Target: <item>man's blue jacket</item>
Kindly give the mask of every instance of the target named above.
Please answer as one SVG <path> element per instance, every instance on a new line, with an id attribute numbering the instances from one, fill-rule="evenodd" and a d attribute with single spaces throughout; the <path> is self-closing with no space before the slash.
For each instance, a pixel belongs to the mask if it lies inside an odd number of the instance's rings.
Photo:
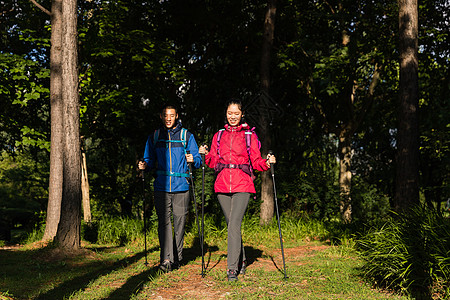
<path id="1" fill-rule="evenodd" d="M 190 151 L 194 158 L 193 168 L 199 168 L 201 165 L 201 159 L 195 139 L 193 135 L 185 129 L 182 130 L 181 121 L 173 128 L 169 130 L 163 126 L 158 130 L 158 134 L 153 134 L 148 136 L 144 154 L 144 161 L 148 164 L 147 171 L 155 167 L 157 176 L 154 182 L 154 190 L 168 192 L 180 192 L 189 190 L 189 170 L 185 155 L 186 151 Z M 185 133 L 185 137 L 182 141 L 182 133 Z M 154 141 L 156 135 L 157 135 L 157 141 Z"/>

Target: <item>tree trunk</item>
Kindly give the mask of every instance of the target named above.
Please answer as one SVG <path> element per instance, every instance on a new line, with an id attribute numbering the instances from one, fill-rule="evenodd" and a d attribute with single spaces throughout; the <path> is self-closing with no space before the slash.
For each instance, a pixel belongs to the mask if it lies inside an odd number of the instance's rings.
<path id="1" fill-rule="evenodd" d="M 60 216 L 63 180 L 63 165 L 62 148 L 64 132 L 63 127 L 63 109 L 62 86 L 62 6 L 62 0 L 52 0 L 51 28 L 50 74 L 50 92 L 51 114 L 51 140 L 50 163 L 49 190 L 45 232 L 42 241 L 53 240 L 56 234 Z"/>
<path id="2" fill-rule="evenodd" d="M 270 75 L 271 53 L 273 44 L 275 24 L 276 8 L 277 0 L 268 0 L 268 8 L 265 17 L 263 39 L 262 48 L 260 73 L 261 85 L 261 90 L 269 94 L 270 86 Z M 274 213 L 274 207 L 273 186 L 270 173 L 268 172 L 261 172 L 261 199 L 260 224 L 263 225 L 268 224 L 273 217 Z M 268 121 L 264 115 L 260 115 L 260 120 L 259 124 L 262 128 L 260 130 L 262 134 L 261 151 L 263 155 L 268 153 L 269 148 L 271 144 L 271 134 L 269 131 Z"/>
<path id="3" fill-rule="evenodd" d="M 79 105 L 78 82 L 77 57 L 77 0 L 63 0 L 62 14 L 64 22 L 63 33 L 63 62 L 62 67 L 63 83 L 64 115 L 64 151 L 63 158 L 64 162 L 63 179 L 63 190 L 61 206 L 61 215 L 56 237 L 59 246 L 63 248 L 72 250 L 80 248 L 81 202 L 81 159 L 79 127 Z"/>
<path id="4" fill-rule="evenodd" d="M 340 169 L 339 176 L 340 198 L 340 211 L 342 220 L 345 225 L 351 223 L 352 217 L 352 213 L 351 198 L 350 194 L 351 190 L 351 178 L 352 180 L 351 165 L 352 152 L 351 143 L 351 137 L 344 129 L 339 136 L 339 157 Z"/>
<path id="5" fill-rule="evenodd" d="M 81 176 L 82 183 L 81 181 L 82 201 L 83 212 L 84 222 L 86 223 L 90 223 L 92 219 L 91 216 L 90 202 L 89 189 L 89 185 L 87 169 L 86 156 L 85 152 L 83 152 L 82 155 L 82 161 Z"/>
<path id="6" fill-rule="evenodd" d="M 394 209 L 399 212 L 407 209 L 410 205 L 419 203 L 419 187 L 418 183 L 419 175 L 419 140 L 418 117 L 418 25 L 418 7 L 417 0 L 399 0 L 399 44 L 400 66 L 399 99 L 397 147 L 396 183 L 395 188 Z"/>
<path id="7" fill-rule="evenodd" d="M 271 175 L 269 171 L 265 172 L 261 172 L 261 200 L 262 200 L 260 208 L 260 225 L 266 225 L 270 222 L 273 217 L 274 213 L 274 202 L 273 185 Z M 265 131 L 261 129 L 261 132 L 264 137 L 261 143 L 261 152 L 265 154 L 268 153 L 269 147 L 271 140 L 270 135 L 268 131 L 267 121 L 265 121 L 266 125 Z M 262 123 L 260 120 L 260 124 L 264 124 L 264 120 Z"/>

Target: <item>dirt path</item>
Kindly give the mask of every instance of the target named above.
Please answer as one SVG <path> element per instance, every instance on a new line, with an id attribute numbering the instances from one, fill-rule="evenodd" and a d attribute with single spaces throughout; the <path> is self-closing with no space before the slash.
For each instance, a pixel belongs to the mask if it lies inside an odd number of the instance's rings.
<path id="1" fill-rule="evenodd" d="M 182 274 L 177 276 L 177 271 L 170 273 L 173 280 L 167 288 L 164 287 L 153 289 L 151 293 L 151 299 L 223 299 L 230 295 L 232 288 L 226 285 L 220 285 L 216 280 L 211 280 L 209 273 L 203 279 L 199 273 L 201 266 L 200 264 L 196 265 L 191 264 L 182 266 Z M 277 267 L 283 269 L 281 251 L 264 251 L 262 255 L 251 262 L 247 270 L 247 274 L 243 279 L 241 275 L 239 279 L 245 281 L 245 277 L 251 276 L 252 269 L 260 269 L 277 271 Z M 304 257 L 329 248 L 327 245 L 307 245 L 288 249 L 284 249 L 286 260 L 298 257 Z M 208 266 L 208 272 L 212 268 L 221 272 L 226 270 L 226 257 L 213 266 Z M 184 276 L 185 273 L 192 274 L 187 277 Z M 274 261 L 279 262 L 280 266 L 277 266 Z M 265 249 L 262 245 L 260 249 Z"/>

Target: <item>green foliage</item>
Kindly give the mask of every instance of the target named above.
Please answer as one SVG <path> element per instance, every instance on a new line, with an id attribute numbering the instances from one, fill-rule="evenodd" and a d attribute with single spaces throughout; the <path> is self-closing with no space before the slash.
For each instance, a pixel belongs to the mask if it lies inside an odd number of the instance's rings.
<path id="1" fill-rule="evenodd" d="M 45 223 L 44 225 L 38 226 L 35 227 L 32 231 L 27 234 L 25 239 L 23 242 L 23 244 L 30 244 L 42 240 L 44 233 L 45 227 Z"/>
<path id="2" fill-rule="evenodd" d="M 301 172 L 304 176 L 300 175 L 294 182 L 290 182 L 289 184 L 291 188 L 285 191 L 290 194 L 285 199 L 284 207 L 287 207 L 288 213 L 293 216 L 301 214 L 307 214 L 318 219 L 333 219 L 336 215 L 338 205 L 339 197 L 338 189 L 334 183 L 329 181 L 327 177 L 318 178 L 317 174 L 310 179 L 305 178 L 305 173 Z M 325 184 L 321 186 L 316 186 L 317 182 L 313 178 L 322 179 L 320 180 Z"/>
<path id="3" fill-rule="evenodd" d="M 386 195 L 381 193 L 376 187 L 365 182 L 359 177 L 352 177 L 352 187 L 351 196 L 353 205 L 352 208 L 353 213 L 352 216 L 353 222 L 359 223 L 370 226 L 381 223 L 381 222 L 385 221 L 388 216 L 390 209 L 389 199 Z"/>
<path id="4" fill-rule="evenodd" d="M 172 97 L 167 90 L 176 90 L 184 81 L 184 69 L 174 58 L 174 43 L 160 32 L 160 14 L 154 12 L 159 11 L 161 3 L 130 1 L 93 1 L 80 3 L 80 13 L 82 17 L 79 22 L 80 42 L 80 72 L 81 132 L 86 153 L 92 203 L 94 217 L 124 215 L 129 217 L 136 216 L 142 206 L 140 181 L 137 177 L 136 165 L 143 152 L 147 136 L 160 125 L 159 108 Z M 151 179 L 146 184 L 149 190 Z M 146 196 L 151 199 L 151 192 Z"/>
<path id="5" fill-rule="evenodd" d="M 428 205 L 439 208 L 441 202 L 446 201 L 450 192 L 450 180 L 448 174 L 450 174 L 450 124 L 448 116 L 450 115 L 450 105 L 448 99 L 448 95 L 450 92 L 450 85 L 447 79 L 450 61 L 442 58 L 424 54 L 418 58 L 421 63 L 419 67 L 422 71 L 419 78 L 421 95 L 419 100 L 420 110 L 420 163 L 422 186 L 423 192 Z"/>
<path id="6" fill-rule="evenodd" d="M 103 217 L 89 224 L 82 222 L 82 238 L 87 241 L 95 244 L 126 245 L 137 241 L 142 242 L 144 235 L 143 220 L 120 217 Z M 327 240 L 342 240 L 349 239 L 348 233 L 346 233 L 334 223 L 320 221 L 312 218 L 304 217 L 299 219 L 288 216 L 281 216 L 281 223 L 283 235 L 288 245 L 296 241 Z M 257 243 L 262 240 L 267 240 L 267 244 L 274 245 L 279 244 L 278 233 L 278 227 L 276 218 L 273 218 L 272 222 L 265 226 L 259 226 L 259 216 L 246 213 L 242 226 L 242 232 L 245 243 Z M 221 211 L 220 214 L 206 213 L 204 220 L 204 228 L 205 242 L 208 244 L 215 244 L 226 245 L 227 235 L 227 227 Z M 198 243 L 198 232 L 196 221 L 194 217 L 186 227 L 186 243 L 191 244 L 194 240 Z M 148 219 L 147 224 L 147 239 L 157 239 L 157 220 Z M 42 230 L 37 230 L 32 234 L 37 237 Z M 267 239 L 267 234 L 274 238 Z"/>
<path id="7" fill-rule="evenodd" d="M 49 92 L 49 70 L 42 66 L 37 61 L 25 58 L 22 56 L 5 53 L 0 53 L 0 95 L 2 99 L 0 103 L 0 109 L 1 113 L 0 118 L 0 140 L 3 150 L 11 151 L 14 148 L 25 150 L 36 148 L 49 150 L 49 128 L 47 123 L 49 116 L 49 104 L 48 100 Z"/>
<path id="8" fill-rule="evenodd" d="M 183 123 L 194 134 L 198 143 L 211 142 L 212 136 L 223 123 L 223 104 L 229 97 L 238 97 L 248 102 L 260 91 L 261 39 L 266 2 L 244 1 L 193 1 L 100 1 L 79 1 L 79 50 L 81 130 L 83 147 L 86 152 L 93 217 L 125 215 L 140 218 L 142 213 L 141 187 L 135 166 L 143 152 L 147 135 L 160 125 L 159 108 L 163 103 L 172 102 L 180 106 Z M 354 154 L 352 160 L 354 221 L 371 224 L 384 217 L 388 199 L 394 192 L 396 104 L 398 86 L 397 27 L 397 4 L 391 1 L 359 2 L 344 0 L 340 4 L 312 1 L 278 1 L 271 66 L 270 94 L 285 114 L 270 121 L 271 146 L 277 156 L 276 175 L 279 202 L 282 213 L 297 218 L 306 214 L 319 220 L 336 220 L 339 199 L 336 139 L 326 133 L 326 125 L 342 126 L 366 102 L 375 64 L 380 67 L 381 80 L 375 90 L 373 106 L 352 139 Z M 39 183 L 20 186 L 24 181 L 13 175 L 12 166 L 6 171 L 10 179 L 1 182 L 0 192 L 8 206 L 34 207 L 37 212 L 45 209 L 50 132 L 49 107 L 49 18 L 29 1 L 10 0 L 3 3 L 5 8 L 0 17 L 0 98 L 0 146 L 14 155 L 27 151 L 36 162 L 30 178 L 39 177 Z M 448 25 L 445 1 L 425 1 L 420 4 L 420 64 L 421 188 L 428 204 L 435 206 L 447 196 L 449 188 L 448 103 L 449 85 Z M 214 173 L 207 168 L 206 178 L 205 211 L 214 215 L 214 227 L 222 223 L 220 208 L 213 191 Z M 247 209 L 250 215 L 259 216 L 260 182 L 257 178 L 257 193 Z M 201 194 L 201 170 L 196 170 L 195 177 L 197 203 Z M 145 195 L 150 203 L 152 194 L 149 179 Z M 329 115 L 328 125 L 318 112 L 319 108 Z M 189 226 L 193 224 L 193 209 L 191 205 Z M 255 128 L 261 140 L 267 138 Z M 17 172 L 28 175 L 22 167 Z M 42 5 L 51 6 L 49 0 Z"/>
<path id="9" fill-rule="evenodd" d="M 286 213 L 291 216 L 295 217 L 299 217 L 305 214 L 311 217 L 321 220 L 330 220 L 335 218 L 337 214 L 339 205 L 339 188 L 337 184 L 338 174 L 338 167 L 336 159 L 333 153 L 335 150 L 332 139 L 327 139 L 315 140 L 313 136 L 306 135 L 299 145 L 292 145 L 301 151 L 301 153 L 288 151 L 285 155 L 289 155 L 289 159 L 285 161 L 281 160 L 280 164 L 276 164 L 277 172 L 277 185 L 279 189 L 278 195 L 281 212 Z M 295 161 L 294 165 L 291 161 Z"/>
<path id="10" fill-rule="evenodd" d="M 28 151 L 32 151 L 36 148 L 49 150 L 49 125 L 48 121 L 49 111 L 49 80 L 50 72 L 48 66 L 48 52 L 50 33 L 48 29 L 48 17 L 43 13 L 36 13 L 34 4 L 30 2 L 23 2 L 16 0 L 2 1 L 3 12 L 0 16 L 0 100 L 0 143 L 2 150 L 12 151 L 14 149 Z"/>
<path id="11" fill-rule="evenodd" d="M 217 217 L 221 216 L 215 212 L 221 212 L 221 208 L 214 191 L 214 184 L 216 177 L 213 169 L 211 169 L 207 166 L 205 166 L 205 180 L 204 203 L 204 210 L 206 214 L 211 213 L 216 217 L 216 222 L 219 222 Z M 197 202 L 197 206 L 199 210 L 199 216 L 201 212 L 202 186 L 202 168 L 193 170 L 195 189 L 195 197 Z M 190 206 L 190 213 L 192 217 L 194 213 L 193 206 L 191 201 Z"/>
<path id="12" fill-rule="evenodd" d="M 442 296 L 450 294 L 450 221 L 434 211 L 415 206 L 410 211 L 394 216 L 379 229 L 375 228 L 358 241 L 358 247 L 360 255 L 365 261 L 362 270 L 364 274 L 373 284 L 401 291 L 419 299 L 428 298 L 433 294 Z"/>
<path id="13" fill-rule="evenodd" d="M 144 230 L 142 220 L 132 219 L 124 217 L 104 217 L 90 224 L 83 224 L 82 228 L 82 237 L 88 241 L 93 243 L 119 245 L 124 245 L 142 238 Z"/>
<path id="14" fill-rule="evenodd" d="M 30 230 L 40 221 L 38 212 L 45 211 L 47 200 L 48 172 L 48 165 L 44 163 L 39 163 L 40 160 L 49 159 L 45 156 L 43 157 L 39 156 L 35 158 L 27 154 L 18 154 L 14 156 L 2 150 L 0 164 L 0 223 L 4 224 L 9 228 L 21 227 Z"/>
<path id="15" fill-rule="evenodd" d="M 300 218 L 287 217 L 281 216 L 280 219 L 280 223 L 282 235 L 287 247 L 294 241 L 298 241 L 325 240 L 330 238 L 330 233 L 325 222 L 316 220 L 316 219 L 306 217 Z M 278 236 L 279 234 L 278 224 L 276 218 L 274 217 L 271 223 L 266 226 L 259 226 L 259 219 L 255 218 L 245 220 L 243 227 L 244 233 L 253 233 L 253 238 L 249 239 L 255 242 L 259 240 L 264 240 L 264 235 L 269 235 L 274 238 L 265 242 L 274 246 L 280 243 Z"/>

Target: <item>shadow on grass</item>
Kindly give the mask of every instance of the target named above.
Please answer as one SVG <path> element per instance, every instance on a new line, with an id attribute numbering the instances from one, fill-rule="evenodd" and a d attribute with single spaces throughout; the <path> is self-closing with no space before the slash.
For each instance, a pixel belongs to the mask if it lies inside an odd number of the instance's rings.
<path id="1" fill-rule="evenodd" d="M 205 263 L 205 275 L 209 272 L 213 270 L 220 262 L 222 259 L 226 257 L 227 256 L 223 254 L 219 256 L 219 258 L 210 268 L 209 266 L 211 262 L 211 254 L 209 251 L 208 259 Z"/>
<path id="2" fill-rule="evenodd" d="M 68 297 L 73 293 L 82 289 L 85 289 L 91 281 L 93 281 L 112 272 L 113 271 L 121 269 L 140 260 L 144 256 L 144 252 L 140 252 L 135 255 L 117 261 L 109 266 L 101 267 L 93 271 L 74 278 L 70 280 L 64 282 L 55 288 L 39 295 L 34 299 L 62 299 Z M 152 252 L 158 250 L 159 246 L 151 248 L 147 252 Z M 89 265 L 98 264 L 98 262 L 94 262 Z M 90 268 L 87 265 L 86 268 Z"/>
<path id="3" fill-rule="evenodd" d="M 216 246 L 209 248 L 208 247 L 205 256 L 205 275 L 214 269 L 223 260 L 221 259 L 227 258 L 227 255 L 225 254 L 220 255 L 218 259 L 214 263 L 211 259 L 211 255 L 213 251 L 214 252 L 218 250 L 218 249 Z M 254 263 L 257 259 L 261 257 L 263 253 L 260 249 L 256 249 L 252 247 L 248 246 L 245 246 L 246 262 L 247 260 L 246 265 L 247 267 Z M 241 260 L 240 263 L 242 262 Z"/>
<path id="4" fill-rule="evenodd" d="M 287 274 L 285 274 L 284 269 L 284 265 L 283 268 L 283 269 L 278 266 L 273 257 L 274 256 L 270 256 L 270 258 L 273 263 L 275 267 L 284 277 L 284 278 L 288 278 Z M 283 264 L 283 262 L 281 263 Z"/>
<path id="5" fill-rule="evenodd" d="M 158 265 L 146 271 L 131 277 L 122 286 L 111 293 L 106 299 L 129 299 L 131 295 L 135 295 L 141 291 L 147 282 L 163 274 L 158 268 Z M 204 261 L 205 263 L 205 275 L 211 271 L 220 263 L 223 258 L 227 258 L 225 254 L 220 255 L 216 262 L 212 260 L 212 253 L 218 251 L 218 247 L 205 245 Z M 197 260 L 201 258 L 201 249 L 198 240 L 194 243 L 195 247 L 185 248 L 183 252 L 184 257 L 182 265 L 188 264 L 189 262 Z M 257 258 L 261 257 L 263 252 L 259 249 L 256 249 L 252 247 L 245 247 L 245 251 L 247 260 L 247 265 L 250 265 L 255 262 Z M 198 273 L 200 276 L 202 270 L 200 266 Z"/>
<path id="6" fill-rule="evenodd" d="M 157 265 L 148 270 L 131 277 L 122 286 L 111 293 L 106 299 L 115 299 L 119 300 L 124 299 L 129 299 L 131 295 L 136 294 L 143 288 L 145 283 L 164 274 L 162 272 Z"/>
<path id="7" fill-rule="evenodd" d="M 131 295 L 139 293 L 147 282 L 159 276 L 165 274 L 161 271 L 160 271 L 158 266 L 155 266 L 150 269 L 134 276 L 130 277 L 122 286 L 111 293 L 106 299 L 129 299 Z M 188 248 L 184 248 L 183 253 L 184 256 L 181 267 L 186 264 L 192 261 L 196 261 L 201 255 L 201 249 L 198 240 L 196 240 L 193 247 Z M 211 253 L 218 250 L 217 246 L 212 247 L 206 247 L 203 249 L 209 249 L 205 256 L 211 258 Z M 199 269 L 199 274 L 201 274 L 201 269 Z"/>
<path id="8" fill-rule="evenodd" d="M 23 274 L 28 272 L 28 276 L 41 277 L 41 271 L 52 275 L 43 281 L 41 280 L 28 282 L 28 288 L 14 291 L 15 289 L 11 286 L 9 287 L 3 286 L 2 290 L 6 289 L 13 293 L 16 297 L 26 299 L 61 299 L 68 298 L 74 293 L 87 289 L 90 283 L 113 272 L 118 271 L 126 267 L 139 261 L 144 257 L 145 253 L 141 252 L 114 262 L 102 261 L 95 261 L 84 264 L 80 266 L 76 265 L 67 271 L 67 264 L 63 261 L 56 263 L 35 262 L 34 258 L 42 255 L 42 251 L 38 250 L 24 251 L 6 251 L 0 250 L 0 269 L 8 267 L 9 273 L 6 269 L 4 276 L 13 275 L 14 272 L 24 280 Z M 151 266 L 140 273 L 126 278 L 126 282 L 107 296 L 107 299 L 128 299 L 143 289 L 147 283 L 163 275 L 157 266 Z M 211 246 L 205 245 L 204 249 L 205 275 L 217 267 L 222 260 L 226 257 L 226 253 L 214 258 L 213 253 L 220 249 L 213 245 Z M 183 265 L 193 261 L 199 261 L 202 255 L 200 246 L 197 240 L 193 247 L 184 249 L 184 256 Z M 250 247 L 245 247 L 247 258 L 247 264 L 250 265 L 263 255 L 261 250 Z M 68 277 L 72 271 L 76 277 L 65 279 L 62 283 L 45 292 L 45 285 L 51 284 L 54 276 Z M 106 252 L 112 249 L 104 247 L 102 248 L 89 249 L 93 251 Z M 159 250 L 159 245 L 148 250 L 148 254 Z M 202 269 L 199 263 L 198 273 L 200 276 Z M 85 269 L 86 273 L 79 275 L 83 269 Z M 42 290 L 41 294 L 37 295 L 37 290 Z"/>
<path id="9" fill-rule="evenodd" d="M 196 246 L 189 248 L 185 248 L 183 252 L 184 258 L 182 264 L 183 265 L 184 265 L 191 261 L 195 261 L 200 258 L 202 256 L 200 243 L 198 238 L 196 238 L 193 244 Z M 208 246 L 206 243 L 204 246 L 204 250 L 203 257 L 205 268 L 205 274 L 208 269 L 209 264 L 211 261 L 211 257 L 212 253 L 218 251 L 219 248 L 216 246 Z M 201 264 L 199 270 L 198 274 L 202 274 L 202 270 Z"/>
<path id="10" fill-rule="evenodd" d="M 262 257 L 263 251 L 259 249 L 254 248 L 249 246 L 246 246 L 244 247 L 246 256 L 247 264 L 246 262 L 247 267 L 254 263 L 257 259 Z"/>

